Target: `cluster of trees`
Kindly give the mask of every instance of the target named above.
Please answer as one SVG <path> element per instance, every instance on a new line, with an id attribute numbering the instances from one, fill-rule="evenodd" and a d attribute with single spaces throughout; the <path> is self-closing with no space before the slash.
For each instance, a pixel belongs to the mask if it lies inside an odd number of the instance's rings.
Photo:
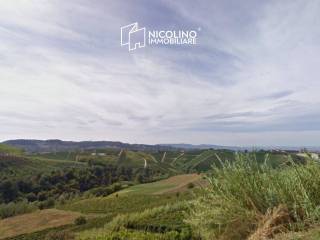
<path id="1" fill-rule="evenodd" d="M 108 191 L 116 191 L 120 188 L 113 185 L 116 183 L 126 181 L 146 182 L 151 181 L 156 173 L 149 169 L 135 169 L 128 167 L 109 165 L 92 165 L 92 164 L 85 168 L 77 169 L 77 168 L 53 171 L 50 173 L 42 173 L 27 179 L 21 179 L 15 180 L 9 179 L 5 179 L 0 182 L 0 204 L 3 203 L 16 202 L 25 200 L 29 202 L 38 202 L 46 205 L 41 207 L 50 207 L 55 201 L 63 196 L 69 198 L 75 195 L 78 195 L 91 189 L 100 188 L 99 192 L 101 196 L 101 188 L 111 186 L 113 186 L 105 190 Z"/>

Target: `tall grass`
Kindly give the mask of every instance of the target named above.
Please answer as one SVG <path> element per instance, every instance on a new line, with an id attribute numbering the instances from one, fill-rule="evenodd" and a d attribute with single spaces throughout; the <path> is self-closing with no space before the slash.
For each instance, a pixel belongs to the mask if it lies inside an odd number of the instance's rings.
<path id="1" fill-rule="evenodd" d="M 221 166 L 213 168 L 212 174 L 209 178 L 210 186 L 204 190 L 202 197 L 192 203 L 187 220 L 185 221 L 192 225 L 195 233 L 205 239 L 245 239 L 259 228 L 264 228 L 263 235 L 269 237 L 278 231 L 293 230 L 306 227 L 318 221 L 320 216 L 320 167 L 318 163 L 310 160 L 303 164 L 295 163 L 288 155 L 288 161 L 283 165 L 275 169 L 268 164 L 268 154 L 263 163 L 259 163 L 252 154 L 238 154 L 235 161 L 231 162 L 221 162 Z"/>

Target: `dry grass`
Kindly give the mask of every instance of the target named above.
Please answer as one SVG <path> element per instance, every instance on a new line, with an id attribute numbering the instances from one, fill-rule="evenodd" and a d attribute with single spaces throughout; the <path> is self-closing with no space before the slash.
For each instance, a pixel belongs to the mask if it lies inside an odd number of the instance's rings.
<path id="1" fill-rule="evenodd" d="M 49 228 L 57 227 L 73 223 L 75 219 L 81 215 L 80 213 L 59 210 L 53 209 L 47 209 L 31 213 L 22 215 L 8 218 L 0 221 L 0 239 L 4 239 L 10 237 L 17 236 L 23 234 L 35 232 L 43 230 Z"/>
<path id="2" fill-rule="evenodd" d="M 309 229 L 307 231 L 291 232 L 284 233 L 280 234 L 277 234 L 274 238 L 274 240 L 319 240 L 320 238 L 320 226 L 318 225 L 314 225 L 316 226 L 313 226 Z"/>
<path id="3" fill-rule="evenodd" d="M 275 234 L 287 232 L 289 230 L 285 227 L 289 222 L 290 224 L 290 219 L 289 212 L 286 206 L 284 205 L 279 205 L 279 206 L 275 208 L 272 210 L 268 210 L 266 214 L 260 217 L 258 226 L 254 233 L 247 239 L 250 240 L 266 240 L 274 237 L 276 235 Z"/>

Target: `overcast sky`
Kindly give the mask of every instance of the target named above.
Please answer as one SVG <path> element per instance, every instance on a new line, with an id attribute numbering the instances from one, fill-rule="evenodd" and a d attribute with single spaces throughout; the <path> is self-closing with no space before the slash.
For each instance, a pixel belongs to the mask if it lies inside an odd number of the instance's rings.
<path id="1" fill-rule="evenodd" d="M 0 1 L 0 140 L 19 138 L 81 140 L 117 140 L 134 143 L 205 143 L 231 145 L 320 145 L 320 0 L 231 1 L 191 0 L 184 1 L 160 0 L 155 1 L 145 0 L 124 1 L 116 0 L 54 0 L 50 1 L 32 0 Z M 198 33 L 198 44 L 194 46 L 150 46 L 130 52 L 120 45 L 120 27 L 137 21 L 140 26 L 148 29 L 165 30 L 196 29 Z"/>

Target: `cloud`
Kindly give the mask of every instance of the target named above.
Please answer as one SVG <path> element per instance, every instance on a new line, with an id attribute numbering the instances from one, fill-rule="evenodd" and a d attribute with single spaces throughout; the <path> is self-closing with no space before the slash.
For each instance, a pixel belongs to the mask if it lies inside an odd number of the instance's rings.
<path id="1" fill-rule="evenodd" d="M 63 2 L 59 0 L 47 2 L 17 0 L 0 3 L 0 97 L 0 124 L 5 128 L 0 134 L 0 139 L 20 138 L 104 139 L 151 143 L 168 142 L 212 143 L 249 144 L 288 143 L 297 145 L 316 140 L 315 133 L 320 130 L 317 123 L 319 114 L 319 70 L 320 5 L 318 1 L 267 1 L 249 1 L 242 3 L 235 1 L 169 1 L 165 0 L 154 2 L 138 0 L 133 2 L 117 1 L 73 1 Z M 155 29 L 200 29 L 198 45 L 191 47 L 149 47 L 130 53 L 119 44 L 120 26 L 137 21 L 142 26 Z M 270 137 L 267 132 L 272 132 L 275 137 Z"/>

